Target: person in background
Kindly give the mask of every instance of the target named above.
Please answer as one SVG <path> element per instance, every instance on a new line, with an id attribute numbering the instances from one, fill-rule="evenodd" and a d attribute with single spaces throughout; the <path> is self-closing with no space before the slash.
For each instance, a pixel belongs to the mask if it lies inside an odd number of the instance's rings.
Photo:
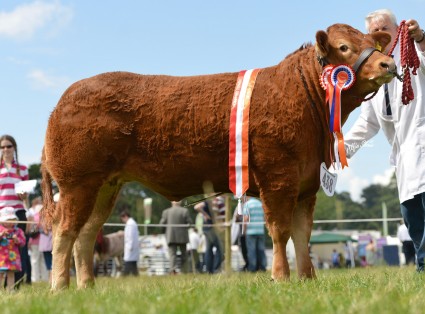
<path id="1" fill-rule="evenodd" d="M 382 129 L 392 149 L 390 160 L 391 165 L 395 167 L 401 210 L 402 215 L 415 246 L 417 258 L 417 272 L 424 272 L 425 244 L 425 159 L 422 154 L 425 149 L 424 133 L 425 129 L 425 105 L 424 101 L 425 83 L 425 33 L 416 20 L 410 19 L 405 21 L 408 31 L 408 35 L 414 42 L 414 49 L 419 59 L 419 68 L 416 75 L 411 75 L 411 83 L 415 98 L 407 105 L 402 104 L 402 82 L 395 78 L 389 83 L 383 85 L 372 99 L 364 102 L 361 107 L 361 114 L 344 138 L 346 147 L 347 157 L 351 158 L 358 150 L 362 146 Z M 395 16 L 390 10 L 384 9 L 370 13 L 365 20 L 367 32 L 372 33 L 379 31 L 389 32 L 394 42 L 397 38 L 399 27 Z M 401 68 L 401 46 L 399 41 L 393 51 L 393 57 L 399 72 Z M 388 45 L 384 53 L 388 53 L 392 45 Z"/>
<path id="2" fill-rule="evenodd" d="M 42 228 L 41 233 L 40 231 L 39 248 L 39 252 L 43 254 L 44 263 L 47 270 L 49 283 L 51 283 L 52 261 L 52 253 L 53 245 L 52 232 L 50 229 Z"/>
<path id="3" fill-rule="evenodd" d="M 193 272 L 194 273 L 199 272 L 199 274 L 202 270 L 201 266 L 200 268 L 200 263 L 198 250 L 200 242 L 200 237 L 197 228 L 190 228 L 189 231 L 189 238 L 188 249 L 190 253 L 190 261 L 189 266 L 190 264 L 190 268 L 189 272 Z"/>
<path id="4" fill-rule="evenodd" d="M 199 271 L 202 273 L 206 271 L 205 259 L 206 247 L 206 239 L 205 234 L 201 231 L 198 230 L 199 234 L 199 244 L 198 248 L 199 262 Z"/>
<path id="5" fill-rule="evenodd" d="M 402 245 L 402 251 L 405 257 L 405 259 L 406 265 L 413 264 L 414 266 L 415 262 L 415 250 L 413 242 L 408 232 L 408 230 L 403 220 L 400 225 L 398 227 L 397 234 L 397 238 L 401 241 Z"/>
<path id="6" fill-rule="evenodd" d="M 12 207 L 15 209 L 15 213 L 19 221 L 26 221 L 26 208 L 28 208 L 28 196 L 26 193 L 20 194 L 16 194 L 14 187 L 16 183 L 30 179 L 29 178 L 27 167 L 19 163 L 17 142 L 11 135 L 2 135 L 0 138 L 1 158 L 0 171 L 0 212 L 6 207 Z M 20 247 L 21 260 L 22 266 L 21 271 L 15 273 L 15 280 L 18 289 L 26 271 L 30 267 L 27 243 L 22 247 Z M 17 225 L 25 234 L 27 225 L 25 223 L 22 223 Z M 27 278 L 27 283 L 30 283 L 31 278 Z"/>
<path id="7" fill-rule="evenodd" d="M 236 245 L 240 248 L 244 264 L 240 269 L 240 271 L 247 271 L 248 269 L 248 264 L 249 264 L 247 251 L 246 240 L 246 235 L 242 232 L 243 224 L 243 215 L 238 215 L 237 210 L 238 209 L 235 209 L 233 215 L 232 222 L 231 237 L 232 241 L 232 245 Z"/>
<path id="8" fill-rule="evenodd" d="M 341 267 L 340 260 L 340 253 L 335 249 L 333 249 L 332 254 L 332 267 L 335 268 L 339 268 Z"/>
<path id="9" fill-rule="evenodd" d="M 4 207 L 0 213 L 0 282 L 3 283 L 6 275 L 7 279 L 7 289 L 9 292 L 13 290 L 15 285 L 15 272 L 22 271 L 21 258 L 19 248 L 25 245 L 26 241 L 24 233 L 21 229 L 17 227 L 16 221 L 18 220 L 13 207 Z"/>
<path id="10" fill-rule="evenodd" d="M 267 260 L 265 253 L 265 237 L 264 210 L 261 201 L 252 197 L 248 197 L 248 200 L 245 204 L 243 211 L 244 219 L 243 230 L 243 234 L 246 234 L 246 242 L 248 258 L 248 271 L 253 272 L 266 270 Z"/>
<path id="11" fill-rule="evenodd" d="M 346 268 L 350 268 L 353 267 L 354 263 L 353 262 L 354 258 L 353 253 L 353 249 L 351 243 L 352 242 L 346 242 L 344 245 L 344 254 L 345 266 Z"/>
<path id="12" fill-rule="evenodd" d="M 366 246 L 366 262 L 367 266 L 374 266 L 376 261 L 376 250 L 375 245 L 373 240 L 372 238 Z"/>
<path id="13" fill-rule="evenodd" d="M 215 213 L 216 221 L 218 223 L 223 223 L 225 220 L 225 201 L 224 197 L 220 196 L 217 196 L 212 200 L 211 205 L 212 209 Z"/>
<path id="14" fill-rule="evenodd" d="M 130 215 L 128 211 L 125 210 L 119 214 L 122 222 L 125 223 L 124 236 L 124 268 L 123 275 L 126 276 L 130 274 L 137 276 L 139 276 L 138 263 L 140 256 L 139 236 L 139 232 L 138 227 L 136 222 Z"/>
<path id="15" fill-rule="evenodd" d="M 188 228 L 192 221 L 190 217 L 188 209 L 180 206 L 180 202 L 173 201 L 171 207 L 163 211 L 160 223 L 167 225 L 165 233 L 167 242 L 170 261 L 170 273 L 175 274 L 177 273 L 177 250 L 179 250 L 181 254 L 181 270 L 184 274 L 186 271 L 186 264 L 187 256 L 186 247 L 189 240 Z M 185 226 L 175 226 L 177 225 L 187 225 Z"/>
<path id="16" fill-rule="evenodd" d="M 214 226 L 214 214 L 210 207 L 208 203 L 204 201 L 195 205 L 194 209 L 203 215 L 203 234 L 205 235 L 206 243 L 206 250 L 204 256 L 205 257 L 204 262 L 206 268 L 206 272 L 213 274 L 218 272 L 221 268 L 221 264 L 224 258 L 223 253 L 222 245 Z"/>
<path id="17" fill-rule="evenodd" d="M 48 275 L 48 280 L 51 285 L 52 275 L 51 277 L 52 271 L 52 257 L 53 243 L 53 239 L 52 230 L 47 228 L 41 228 L 40 232 L 39 249 L 39 250 L 43 255 L 44 260 Z M 53 199 L 55 206 L 56 206 L 59 201 L 60 197 L 60 193 L 59 192 L 54 194 Z"/>
<path id="18" fill-rule="evenodd" d="M 42 208 L 42 202 L 41 197 L 36 197 L 31 201 L 31 206 L 27 212 L 27 220 L 35 223 L 31 224 L 27 224 L 27 233 L 29 237 L 28 246 L 30 254 L 31 270 L 32 268 L 31 277 L 31 282 L 48 281 L 48 275 L 46 265 L 45 265 L 43 253 L 39 251 L 40 234 L 40 230 L 42 230 L 40 223 L 40 211 Z"/>

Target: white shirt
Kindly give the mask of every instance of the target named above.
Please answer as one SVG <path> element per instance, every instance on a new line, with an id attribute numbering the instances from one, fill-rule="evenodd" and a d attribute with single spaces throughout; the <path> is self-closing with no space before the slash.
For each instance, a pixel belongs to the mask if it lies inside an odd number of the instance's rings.
<path id="1" fill-rule="evenodd" d="M 139 234 L 138 227 L 134 219 L 130 217 L 127 221 L 125 226 L 124 233 L 124 258 L 123 256 L 124 261 L 138 261 L 140 256 L 139 239 Z"/>
<path id="2" fill-rule="evenodd" d="M 402 242 L 407 241 L 412 241 L 412 240 L 408 232 L 408 230 L 405 224 L 401 224 L 398 228 L 397 234 L 397 238 Z"/>
<path id="3" fill-rule="evenodd" d="M 198 250 L 199 245 L 200 241 L 200 238 L 198 233 L 194 231 L 189 231 L 189 245 L 190 249 L 194 250 Z"/>
<path id="4" fill-rule="evenodd" d="M 390 164 L 395 167 L 400 201 L 402 203 L 418 194 L 425 192 L 425 102 L 423 98 L 425 91 L 425 52 L 421 52 L 415 44 L 420 62 L 420 67 L 417 71 L 417 75 L 411 75 L 412 86 L 414 93 L 414 99 L 407 105 L 403 105 L 401 97 L 402 93 L 402 83 L 395 77 L 388 85 L 388 89 L 391 107 L 392 115 L 386 115 L 386 105 L 383 85 L 379 90 L 376 96 L 362 104 L 360 116 L 349 131 L 344 137 L 346 146 L 347 157 L 351 158 L 363 144 L 376 135 L 381 127 L 392 148 L 390 159 Z M 394 57 L 398 73 L 401 73 L 399 44 L 394 50 Z"/>
<path id="5" fill-rule="evenodd" d="M 43 206 L 40 204 L 39 204 L 32 207 L 31 207 L 27 210 L 26 214 L 27 218 L 32 217 L 36 216 L 34 215 L 38 213 L 39 213 Z"/>

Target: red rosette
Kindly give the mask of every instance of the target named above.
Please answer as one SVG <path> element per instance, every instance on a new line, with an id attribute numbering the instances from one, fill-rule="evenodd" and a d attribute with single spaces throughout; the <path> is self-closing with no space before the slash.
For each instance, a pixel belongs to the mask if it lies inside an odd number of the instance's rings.
<path id="1" fill-rule="evenodd" d="M 323 69 L 322 73 L 319 79 L 320 83 L 320 86 L 325 90 L 327 89 L 327 85 L 331 82 L 330 79 L 330 75 L 334 66 L 332 65 L 326 65 Z"/>
<path id="2" fill-rule="evenodd" d="M 333 68 L 330 74 L 330 79 L 333 86 L 336 86 L 338 82 L 339 83 L 342 84 L 341 90 L 346 90 L 350 88 L 354 85 L 356 78 L 354 70 L 348 65 L 340 65 L 333 67 Z"/>

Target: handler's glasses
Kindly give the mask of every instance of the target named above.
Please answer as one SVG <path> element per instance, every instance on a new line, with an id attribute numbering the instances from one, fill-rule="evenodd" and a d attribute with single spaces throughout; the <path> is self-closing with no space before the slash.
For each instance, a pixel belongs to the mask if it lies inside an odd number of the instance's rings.
<path id="1" fill-rule="evenodd" d="M 13 145 L 6 145 L 4 146 L 0 146 L 1 149 L 5 149 L 5 148 L 9 149 L 13 148 Z"/>

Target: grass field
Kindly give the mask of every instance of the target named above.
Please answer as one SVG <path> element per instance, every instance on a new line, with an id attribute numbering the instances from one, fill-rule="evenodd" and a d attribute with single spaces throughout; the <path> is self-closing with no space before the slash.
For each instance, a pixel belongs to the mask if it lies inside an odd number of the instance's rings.
<path id="1" fill-rule="evenodd" d="M 47 283 L 37 283 L 30 286 L 24 286 L 14 294 L 3 293 L 0 299 L 0 313 L 7 313 L 310 313 L 425 313 L 425 297 L 424 293 L 425 275 L 415 273 L 414 268 L 377 267 L 368 269 L 334 270 L 319 271 L 317 280 L 300 281 L 293 278 L 291 282 L 279 283 L 270 282 L 270 273 L 249 274 L 236 273 L 229 276 L 221 275 L 188 275 L 153 277 L 141 276 L 137 278 L 98 278 L 95 289 L 77 290 L 74 281 L 69 290 L 51 294 Z"/>

